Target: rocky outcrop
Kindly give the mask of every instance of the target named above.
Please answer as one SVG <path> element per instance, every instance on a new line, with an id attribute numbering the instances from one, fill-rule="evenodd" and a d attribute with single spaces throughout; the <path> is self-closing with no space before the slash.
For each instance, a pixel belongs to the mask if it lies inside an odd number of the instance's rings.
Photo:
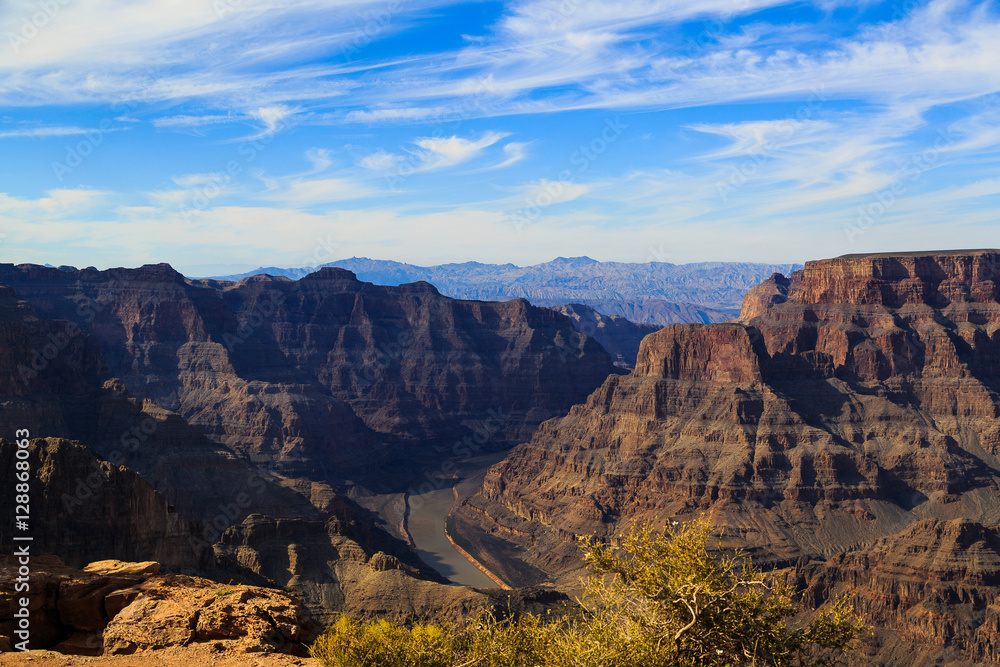
<path id="1" fill-rule="evenodd" d="M 767 280 L 749 290 L 743 299 L 739 320 L 746 321 L 763 314 L 772 306 L 787 301 L 788 290 L 791 283 L 790 279 L 779 273 L 775 273 Z M 801 280 L 801 271 L 791 277 L 796 280 Z"/>
<path id="2" fill-rule="evenodd" d="M 867 549 L 835 555 L 825 562 L 801 562 L 789 571 L 788 578 L 800 589 L 804 606 L 819 610 L 834 600 L 845 597 L 876 629 L 874 635 L 863 637 L 852 660 L 853 664 L 930 664 L 943 661 L 951 664 L 962 660 L 992 664 L 1000 662 L 1000 635 L 997 631 L 1000 611 L 1000 529 L 961 519 L 942 521 L 928 519 L 917 522 L 897 535 L 882 539 Z"/>
<path id="3" fill-rule="evenodd" d="M 566 416 L 543 424 L 530 442 L 516 448 L 488 474 L 481 490 L 458 511 L 459 528 L 508 583 L 533 583 L 546 580 L 574 584 L 581 564 L 574 542 L 576 534 L 608 534 L 635 520 L 672 521 L 710 510 L 732 544 L 745 546 L 760 563 L 777 566 L 865 547 L 923 518 L 965 518 L 993 525 L 1000 519 L 1000 396 L 1000 309 L 991 278 L 1000 250 L 849 257 L 812 262 L 788 281 L 778 277 L 747 295 L 742 322 L 710 325 L 673 325 L 644 339 L 633 374 L 611 377 L 581 405 L 574 406 Z"/>
<path id="4" fill-rule="evenodd" d="M 578 332 L 595 338 L 612 356 L 616 366 L 629 370 L 633 369 L 642 339 L 647 335 L 659 329 L 656 325 L 638 324 L 623 317 L 612 315 L 603 315 L 592 307 L 580 304 L 567 304 L 548 307 L 571 318 Z"/>
<path id="5" fill-rule="evenodd" d="M 92 450 L 76 442 L 57 439 L 37 439 L 30 442 L 27 459 L 15 459 L 17 446 L 10 441 L 0 440 L 0 464 L 3 470 L 14 471 L 16 460 L 26 460 L 30 468 L 28 497 L 30 510 L 28 530 L 17 534 L 30 535 L 32 552 L 38 554 L 57 554 L 71 565 L 79 567 L 89 562 L 108 559 L 136 560 L 153 559 L 173 567 L 207 568 L 212 566 L 213 556 L 210 545 L 203 537 L 204 527 L 183 517 L 147 482 L 126 467 L 113 465 L 95 455 Z M 0 506 L 15 508 L 15 485 L 11 483 L 0 486 Z M 4 522 L 0 527 L 0 543 L 12 545 L 12 522 Z"/>
<path id="6" fill-rule="evenodd" d="M 379 477 L 390 483 L 423 459 L 437 461 L 439 443 L 459 440 L 490 422 L 496 449 L 528 438 L 539 422 L 562 413 L 614 371 L 610 357 L 591 337 L 575 333 L 569 318 L 518 300 L 501 303 L 460 301 L 444 297 L 426 282 L 386 288 L 359 281 L 347 270 L 327 268 L 296 281 L 260 275 L 233 283 L 186 280 L 167 265 L 105 271 L 69 271 L 29 265 L 0 265 L 0 281 L 12 286 L 45 317 L 70 320 L 99 343 L 110 374 L 120 378 L 129 392 L 175 412 L 209 437 L 263 463 L 278 463 L 286 473 L 338 481 Z"/>
<path id="7" fill-rule="evenodd" d="M 224 586 L 202 578 L 162 573 L 158 562 L 95 561 L 82 570 L 66 567 L 57 557 L 33 557 L 28 593 L 14 593 L 18 567 L 14 559 L 5 559 L 0 566 L 0 606 L 3 610 L 0 634 L 14 638 L 12 620 L 16 598 L 26 594 L 30 601 L 30 648 L 82 655 L 119 655 L 210 642 L 215 650 L 250 653 L 278 652 L 307 655 L 306 645 L 317 636 L 317 626 L 305 616 L 299 602 L 289 594 L 272 589 L 242 585 Z"/>
<path id="8" fill-rule="evenodd" d="M 983 251 L 954 250 L 950 251 L 850 255 L 807 263 L 800 280 L 790 291 L 789 299 L 800 303 L 821 304 L 849 303 L 859 305 L 875 304 L 896 308 L 909 304 L 944 307 L 950 304 L 995 302 L 1000 294 L 1000 252 L 995 250 Z"/>

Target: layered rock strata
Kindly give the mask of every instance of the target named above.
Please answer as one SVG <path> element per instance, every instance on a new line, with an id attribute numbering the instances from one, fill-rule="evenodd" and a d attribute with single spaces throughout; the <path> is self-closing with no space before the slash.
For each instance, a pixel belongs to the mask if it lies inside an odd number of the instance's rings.
<path id="1" fill-rule="evenodd" d="M 55 554 L 76 567 L 98 559 L 156 560 L 170 567 L 199 572 L 224 581 L 235 579 L 270 586 L 277 580 L 309 596 L 311 580 L 320 580 L 354 554 L 383 555 L 407 574 L 397 582 L 391 568 L 369 569 L 365 585 L 381 591 L 383 607 L 392 609 L 394 591 L 402 601 L 409 586 L 416 589 L 440 580 L 402 540 L 392 537 L 375 516 L 320 482 L 288 479 L 250 463 L 244 456 L 208 439 L 179 416 L 146 399 L 131 398 L 122 382 L 108 376 L 103 353 L 91 335 L 69 328 L 70 323 L 38 317 L 33 308 L 4 288 L 0 295 L 0 356 L 11 362 L 0 371 L 0 413 L 15 429 L 78 438 L 86 444 L 58 438 L 32 438 L 28 453 L 32 555 Z M 338 548 L 324 551 L 324 560 L 312 559 L 296 580 L 277 569 L 264 576 L 229 558 L 215 564 L 212 547 L 228 528 L 239 525 L 250 515 L 273 526 L 299 525 L 298 532 L 318 531 L 330 542 L 335 536 Z M 315 599 L 317 612 L 327 615 L 345 608 L 344 596 Z M 0 440 L 0 466 L 14 472 L 16 444 Z M 12 483 L 0 489 L 4 507 L 15 508 L 16 486 Z M 286 559 L 295 541 L 285 530 L 279 550 Z M 11 545 L 12 523 L 0 524 L 0 543 Z M 34 350 L 45 363 L 30 365 Z M 398 615 L 405 616 L 411 608 L 401 606 Z M 448 595 L 462 595 L 449 586 Z M 28 364 L 23 375 L 17 366 Z"/>
<path id="2" fill-rule="evenodd" d="M 880 540 L 867 549 L 838 554 L 825 561 L 804 561 L 789 570 L 789 578 L 801 591 L 804 606 L 821 610 L 833 600 L 845 597 L 875 628 L 875 633 L 861 637 L 858 649 L 851 657 L 852 664 L 997 664 L 1000 654 L 1000 529 L 961 519 L 946 521 L 928 519 L 917 522 L 898 534 Z"/>
<path id="3" fill-rule="evenodd" d="M 635 521 L 667 522 L 710 511 L 731 544 L 746 546 L 759 562 L 773 566 L 865 548 L 919 520 L 965 518 L 989 524 L 1000 522 L 1000 302 L 1000 250 L 854 256 L 811 262 L 788 279 L 778 275 L 745 296 L 742 321 L 724 324 L 671 326 L 644 338 L 633 374 L 612 377 L 564 417 L 543 423 L 531 441 L 518 447 L 488 473 L 482 489 L 457 512 L 460 529 L 511 584 L 555 581 L 573 585 L 582 565 L 574 543 L 576 534 L 610 534 Z"/>
<path id="4" fill-rule="evenodd" d="M 569 318 L 518 299 L 504 303 L 461 301 L 443 297 L 427 282 L 386 288 L 358 281 L 348 270 L 326 268 L 297 281 L 260 275 L 237 282 L 189 281 L 166 265 L 104 271 L 51 269 L 32 265 L 0 265 L 0 281 L 13 287 L 45 317 L 70 320 L 98 343 L 110 374 L 120 378 L 129 392 L 179 414 L 204 434 L 263 463 L 278 463 L 289 473 L 345 481 L 381 476 L 392 481 L 417 461 L 436 461 L 441 454 L 434 449 L 487 429 L 495 449 L 528 438 L 539 422 L 564 412 L 615 371 L 609 356 L 592 337 L 576 333 Z"/>
<path id="5" fill-rule="evenodd" d="M 16 298 L 11 289 L 0 285 L 0 386 L 0 413 L 11 429 L 27 431 L 31 437 L 49 436 L 80 441 L 113 466 L 126 466 L 143 477 L 185 517 L 216 527 L 218 533 L 254 510 L 274 515 L 317 517 L 316 509 L 281 478 L 246 461 L 241 455 L 199 433 L 180 417 L 148 400 L 131 397 L 120 380 L 109 377 L 106 360 L 95 337 L 84 332 L 72 321 L 41 318 L 32 306 Z M 89 490 L 70 478 L 70 488 L 59 489 L 57 494 L 86 495 Z"/>

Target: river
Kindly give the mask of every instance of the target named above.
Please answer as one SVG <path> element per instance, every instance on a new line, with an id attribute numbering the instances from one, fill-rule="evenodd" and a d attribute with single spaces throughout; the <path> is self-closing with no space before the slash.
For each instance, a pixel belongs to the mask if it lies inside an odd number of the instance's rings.
<path id="1" fill-rule="evenodd" d="M 447 538 L 445 531 L 446 520 L 455 500 L 453 484 L 484 475 L 487 468 L 501 459 L 505 453 L 495 453 L 486 456 L 478 457 L 458 464 L 458 479 L 449 479 L 442 488 L 417 495 L 410 495 L 410 507 L 407 527 L 421 559 L 453 583 L 481 588 L 498 586 L 494 582 L 459 553 Z"/>

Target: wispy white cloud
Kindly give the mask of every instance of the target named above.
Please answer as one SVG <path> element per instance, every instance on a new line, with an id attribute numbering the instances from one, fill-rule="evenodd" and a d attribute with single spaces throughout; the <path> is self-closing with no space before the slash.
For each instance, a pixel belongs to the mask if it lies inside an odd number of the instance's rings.
<path id="1" fill-rule="evenodd" d="M 387 121 L 409 121 L 422 120 L 440 115 L 443 110 L 440 108 L 410 107 L 412 108 L 396 108 L 365 110 L 352 110 L 346 116 L 346 121 L 365 123 Z"/>
<path id="2" fill-rule="evenodd" d="M 46 196 L 37 198 L 18 197 L 0 192 L 0 221 L 16 226 L 29 221 L 62 219 L 72 221 L 77 216 L 82 216 L 98 209 L 112 198 L 114 193 L 104 190 L 82 189 L 54 189 L 46 192 Z"/>
<path id="3" fill-rule="evenodd" d="M 297 113 L 300 109 L 289 107 L 285 105 L 274 105 L 261 107 L 250 112 L 250 116 L 259 122 L 260 128 L 256 133 L 233 140 L 235 141 L 253 141 L 268 137 L 285 128 L 290 123 L 289 119 Z"/>
<path id="4" fill-rule="evenodd" d="M 381 149 L 360 159 L 359 164 L 366 169 L 382 173 L 398 171 L 404 164 L 407 172 L 424 172 L 451 167 L 472 161 L 484 154 L 488 149 L 507 137 L 509 133 L 486 131 L 479 139 L 468 139 L 454 135 L 449 137 L 417 137 L 412 142 L 413 148 L 405 148 L 406 155 L 388 152 Z M 504 156 L 503 164 L 512 164 L 523 157 L 525 143 L 511 142 L 503 147 Z"/>
<path id="5" fill-rule="evenodd" d="M 298 179 L 288 182 L 275 183 L 276 187 L 255 197 L 261 201 L 281 202 L 290 208 L 299 209 L 367 198 L 377 194 L 377 190 L 364 182 L 351 178 L 319 178 L 317 179 Z"/>
<path id="6" fill-rule="evenodd" d="M 533 142 L 509 142 L 502 146 L 505 158 L 502 162 L 487 168 L 490 169 L 501 169 L 519 163 L 527 157 L 527 149 Z"/>
<path id="7" fill-rule="evenodd" d="M 455 136 L 445 138 L 425 137 L 415 139 L 413 143 L 421 149 L 422 170 L 438 169 L 457 165 L 473 159 L 479 155 L 488 148 L 510 134 L 490 131 L 477 140 L 471 140 Z"/>
<path id="8" fill-rule="evenodd" d="M 13 130 L 0 130 L 0 138 L 12 138 L 51 137 L 80 135 L 90 133 L 99 133 L 103 131 L 93 128 L 67 127 L 59 126 L 53 126 L 51 127 L 41 127 L 25 128 Z"/>
<path id="9" fill-rule="evenodd" d="M 396 154 L 391 154 L 381 149 L 373 153 L 362 158 L 358 163 L 366 169 L 378 172 L 388 172 L 394 169 L 404 158 L 400 155 Z"/>
<path id="10" fill-rule="evenodd" d="M 205 125 L 212 125 L 246 120 L 247 116 L 235 116 L 232 114 L 212 114 L 199 116 L 191 115 L 180 115 L 157 118 L 153 120 L 153 126 L 158 127 L 170 128 L 177 127 L 199 127 Z"/>

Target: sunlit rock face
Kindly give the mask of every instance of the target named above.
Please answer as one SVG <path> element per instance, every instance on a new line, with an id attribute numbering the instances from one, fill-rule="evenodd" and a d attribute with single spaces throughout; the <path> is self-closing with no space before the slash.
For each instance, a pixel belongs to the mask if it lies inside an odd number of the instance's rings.
<path id="1" fill-rule="evenodd" d="M 859 549 L 924 518 L 964 518 L 992 525 L 1000 520 L 1000 397 L 1000 305 L 996 295 L 1000 250 L 981 250 L 853 256 L 811 262 L 790 277 L 776 275 L 747 294 L 739 322 L 671 326 L 644 338 L 633 374 L 612 377 L 565 416 L 542 424 L 530 443 L 519 446 L 489 472 L 479 493 L 468 500 L 457 517 L 459 527 L 513 582 L 575 582 L 582 564 L 573 537 L 585 533 L 609 534 L 637 521 L 667 522 L 709 511 L 729 543 L 744 545 L 759 562 L 775 566 Z"/>

